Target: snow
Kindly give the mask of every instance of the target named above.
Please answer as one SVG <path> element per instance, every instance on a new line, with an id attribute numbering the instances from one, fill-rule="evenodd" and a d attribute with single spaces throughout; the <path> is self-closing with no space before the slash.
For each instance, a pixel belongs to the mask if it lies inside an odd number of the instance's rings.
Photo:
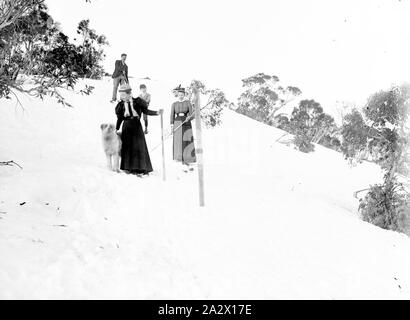
<path id="1" fill-rule="evenodd" d="M 410 299 L 410 239 L 402 234 L 381 229 L 360 220 L 357 214 L 358 200 L 353 198 L 353 192 L 380 181 L 382 176 L 377 166 L 365 162 L 351 169 L 340 153 L 318 146 L 313 154 L 304 154 L 275 141 L 283 132 L 230 111 L 225 111 L 221 127 L 204 130 L 205 192 L 205 208 L 198 207 L 197 172 L 185 173 L 171 159 L 171 139 L 166 140 L 167 181 L 162 181 L 161 148 L 157 148 L 150 153 L 155 172 L 146 179 L 106 170 L 100 134 L 100 123 L 115 122 L 114 105 L 109 103 L 111 88 L 110 78 L 99 81 L 85 81 L 96 87 L 92 96 L 78 95 L 68 91 L 63 93 L 75 108 L 63 107 L 47 97 L 44 101 L 22 97 L 24 111 L 11 100 L 0 100 L 0 161 L 14 160 L 24 168 L 0 166 L 0 298 L 45 299 L 102 299 L 342 299 L 368 298 Z M 158 81 L 143 80 L 152 96 L 152 109 L 165 108 L 164 122 L 168 129 L 170 104 L 173 100 L 170 87 Z M 151 117 L 147 142 L 151 150 L 160 143 L 160 117 Z M 135 92 L 139 83 L 134 79 L 132 84 Z"/>

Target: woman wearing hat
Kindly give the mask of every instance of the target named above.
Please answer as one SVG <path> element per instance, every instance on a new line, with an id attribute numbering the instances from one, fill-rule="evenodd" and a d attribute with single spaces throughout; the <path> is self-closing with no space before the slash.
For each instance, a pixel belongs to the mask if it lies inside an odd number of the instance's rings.
<path id="1" fill-rule="evenodd" d="M 185 165 L 189 166 L 189 164 L 196 162 L 195 148 L 194 143 L 192 127 L 190 118 L 193 112 L 191 102 L 185 99 L 185 89 L 180 86 L 173 90 L 176 90 L 178 94 L 178 100 L 172 104 L 171 109 L 170 120 L 172 131 L 174 127 L 176 132 L 173 132 L 173 159 Z M 190 170 L 194 170 L 191 167 Z"/>
<path id="2" fill-rule="evenodd" d="M 141 114 L 154 115 L 159 115 L 163 110 L 158 111 L 149 110 L 146 102 L 139 97 L 133 98 L 131 94 L 131 87 L 127 84 L 122 84 L 119 91 L 120 93 L 121 100 L 116 106 L 115 111 L 117 118 L 116 130 L 118 131 L 123 122 L 123 125 L 121 134 L 122 144 L 120 169 L 132 173 L 145 175 L 152 171 L 153 171 L 143 130 L 140 121 Z"/>

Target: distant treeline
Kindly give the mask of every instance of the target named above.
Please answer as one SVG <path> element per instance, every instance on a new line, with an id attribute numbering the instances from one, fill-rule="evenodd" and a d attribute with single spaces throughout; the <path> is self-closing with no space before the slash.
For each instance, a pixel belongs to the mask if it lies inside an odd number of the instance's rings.
<path id="1" fill-rule="evenodd" d="M 410 151 L 410 132 L 409 123 L 410 101 L 410 85 L 404 84 L 376 92 L 369 97 L 367 103 L 363 106 L 354 106 L 342 105 L 338 107 L 343 119 L 341 126 L 336 125 L 334 118 L 324 112 L 320 103 L 312 99 L 299 99 L 302 91 L 296 87 L 281 85 L 278 77 L 260 73 L 242 80 L 245 91 L 241 95 L 234 109 L 240 113 L 267 124 L 281 129 L 293 136 L 293 145 L 299 150 L 305 152 L 312 152 L 316 143 L 343 153 L 345 157 L 352 165 L 363 160 L 372 161 L 379 165 L 385 173 L 383 182 L 369 187 L 367 195 L 360 202 L 359 211 L 363 219 L 383 228 L 405 232 L 410 236 L 410 199 L 409 192 L 402 180 L 409 181 Z M 291 113 L 281 112 L 291 103 L 296 104 Z"/>

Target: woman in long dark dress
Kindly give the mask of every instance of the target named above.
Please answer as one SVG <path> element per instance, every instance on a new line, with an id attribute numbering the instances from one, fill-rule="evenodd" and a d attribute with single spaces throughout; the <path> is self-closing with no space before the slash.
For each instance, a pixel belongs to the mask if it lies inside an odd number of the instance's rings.
<path id="1" fill-rule="evenodd" d="M 140 120 L 141 114 L 154 115 L 159 115 L 162 111 L 161 109 L 159 112 L 148 109 L 147 104 L 142 98 L 133 98 L 131 95 L 131 87 L 127 84 L 123 84 L 120 89 L 121 100 L 117 105 L 115 109 L 117 120 L 116 128 L 117 133 L 123 121 L 123 125 L 121 133 L 122 146 L 121 153 L 121 162 L 120 169 L 130 173 L 146 175 L 153 170 L 144 134 Z"/>
<path id="2" fill-rule="evenodd" d="M 189 167 L 190 164 L 196 162 L 196 157 L 192 127 L 190 118 L 193 112 L 192 106 L 189 100 L 185 100 L 185 89 L 180 87 L 177 89 L 178 93 L 178 101 L 174 102 L 171 107 L 170 122 L 172 128 L 175 128 L 175 132 L 173 132 L 173 159 Z M 193 170 L 191 167 L 189 170 Z"/>

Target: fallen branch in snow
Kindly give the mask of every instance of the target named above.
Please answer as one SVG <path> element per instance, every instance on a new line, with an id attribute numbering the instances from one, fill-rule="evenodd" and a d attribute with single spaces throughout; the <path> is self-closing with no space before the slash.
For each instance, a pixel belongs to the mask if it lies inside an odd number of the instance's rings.
<path id="1" fill-rule="evenodd" d="M 8 166 L 12 166 L 15 165 L 19 167 L 21 169 L 23 169 L 19 164 L 12 160 L 8 161 L 2 161 L 1 160 L 0 165 Z"/>
<path id="2" fill-rule="evenodd" d="M 282 135 L 277 139 L 274 141 L 277 142 L 283 138 L 284 137 L 290 134 L 288 133 L 286 133 Z"/>
<path id="3" fill-rule="evenodd" d="M 9 91 L 13 94 L 16 99 L 16 107 L 19 106 L 20 106 L 23 111 L 25 111 L 25 109 L 17 94 L 12 90 Z"/>
<path id="4" fill-rule="evenodd" d="M 369 190 L 371 188 L 366 188 L 364 189 L 363 189 L 356 191 L 353 193 L 353 197 L 357 199 L 358 197 L 357 198 L 358 193 Z"/>

